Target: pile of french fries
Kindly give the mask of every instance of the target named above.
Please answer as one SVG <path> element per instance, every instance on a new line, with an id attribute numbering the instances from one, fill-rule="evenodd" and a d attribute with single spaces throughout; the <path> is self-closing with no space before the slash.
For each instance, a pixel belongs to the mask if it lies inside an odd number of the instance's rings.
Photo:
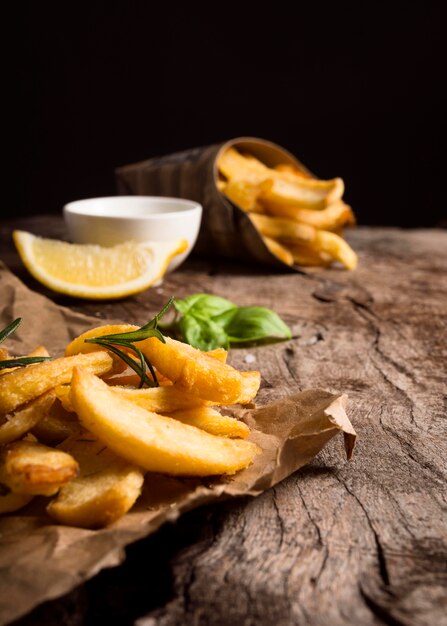
<path id="1" fill-rule="evenodd" d="M 135 344 L 150 360 L 157 374 L 159 387 L 139 388 L 139 377 L 111 352 L 97 345 L 83 342 L 86 338 L 135 330 L 137 326 L 125 325 L 96 327 L 79 336 L 67 346 L 63 357 L 26 366 L 0 370 L 0 513 L 16 512 L 36 497 L 43 498 L 49 516 L 58 523 L 94 529 L 109 525 L 128 512 L 141 494 L 145 481 L 157 480 L 157 473 L 182 476 L 203 476 L 233 474 L 251 464 L 261 449 L 247 439 L 251 431 L 246 424 L 220 412 L 220 407 L 250 403 L 256 396 L 260 383 L 259 371 L 242 372 L 227 364 L 227 352 L 221 348 L 207 353 L 167 337 L 164 344 L 155 336 Z M 39 347 L 32 354 L 49 355 L 45 348 Z M 2 347 L 2 359 L 9 358 L 9 352 Z"/>
<path id="2" fill-rule="evenodd" d="M 295 165 L 280 164 L 270 168 L 252 155 L 240 152 L 231 146 L 219 155 L 217 165 L 219 176 L 217 183 L 219 188 L 233 203 L 246 212 L 271 253 L 287 265 L 314 266 L 325 266 L 338 262 L 348 269 L 356 269 L 357 255 L 343 237 L 343 227 L 355 225 L 355 219 L 352 209 L 342 199 L 344 192 L 343 179 L 322 180 L 315 178 Z"/>

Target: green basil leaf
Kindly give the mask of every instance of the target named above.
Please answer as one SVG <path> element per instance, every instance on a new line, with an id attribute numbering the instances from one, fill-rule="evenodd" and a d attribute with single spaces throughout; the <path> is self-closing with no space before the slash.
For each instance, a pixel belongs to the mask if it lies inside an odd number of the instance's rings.
<path id="1" fill-rule="evenodd" d="M 223 312 L 215 317 L 213 317 L 213 321 L 219 325 L 223 328 L 226 329 L 237 314 L 239 309 L 236 307 Z"/>
<path id="2" fill-rule="evenodd" d="M 177 310 L 184 315 L 193 314 L 191 315 L 212 318 L 228 310 L 234 309 L 238 308 L 233 303 L 226 299 L 221 297 L 207 294 L 195 294 L 182 300 L 175 300 L 174 305 Z"/>
<path id="3" fill-rule="evenodd" d="M 228 338 L 226 332 L 222 327 L 205 317 L 189 315 L 184 315 L 179 322 L 180 331 L 185 341 L 193 347 L 206 351 L 221 347 L 228 348 Z"/>
<path id="4" fill-rule="evenodd" d="M 251 342 L 268 338 L 272 338 L 291 339 L 291 331 L 276 313 L 269 309 L 264 307 L 240 307 L 225 327 L 230 343 Z"/>

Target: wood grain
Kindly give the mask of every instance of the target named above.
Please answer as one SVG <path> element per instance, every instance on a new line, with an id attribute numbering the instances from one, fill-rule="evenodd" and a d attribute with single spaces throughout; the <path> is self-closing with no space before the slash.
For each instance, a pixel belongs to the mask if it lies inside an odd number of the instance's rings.
<path id="1" fill-rule="evenodd" d="M 190 513 L 128 550 L 128 559 L 122 566 L 102 573 L 65 598 L 45 604 L 17 624 L 55 623 L 90 624 L 106 617 L 109 624 L 130 624 L 137 619 L 138 626 L 217 625 L 370 625 L 381 624 L 421 626 L 447 624 L 446 424 L 447 408 L 447 232 L 359 228 L 348 235 L 361 260 L 355 273 L 339 269 L 306 270 L 303 274 L 284 274 L 253 266 L 237 266 L 215 259 L 191 259 L 178 271 L 167 276 L 163 284 L 133 298 L 119 302 L 102 304 L 52 297 L 60 303 L 101 318 L 118 318 L 137 325 L 148 320 L 172 294 L 180 298 L 195 292 L 208 292 L 227 297 L 241 305 L 256 304 L 274 308 L 292 328 L 292 341 L 231 351 L 231 362 L 241 369 L 260 369 L 263 378 L 258 404 L 311 386 L 348 393 L 348 414 L 360 437 L 352 462 L 343 461 L 341 441 L 333 440 L 310 465 L 257 498 L 210 506 Z M 9 241 L 11 227 L 25 223 L 11 222 L 1 227 L 2 259 L 33 288 L 40 289 L 25 273 Z M 25 221 L 26 229 L 49 236 L 63 236 L 62 224 L 55 218 L 36 218 Z M 253 355 L 257 361 L 248 363 L 247 355 Z"/>

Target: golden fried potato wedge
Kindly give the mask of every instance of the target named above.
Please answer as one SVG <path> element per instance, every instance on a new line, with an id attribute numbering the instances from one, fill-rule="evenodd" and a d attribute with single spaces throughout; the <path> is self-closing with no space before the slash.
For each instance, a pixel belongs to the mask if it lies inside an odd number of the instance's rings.
<path id="1" fill-rule="evenodd" d="M 304 178 L 293 181 L 286 178 L 279 178 L 280 172 L 277 177 L 274 177 L 272 186 L 264 187 L 259 197 L 261 204 L 265 201 L 286 205 L 297 205 L 304 208 L 317 209 L 322 209 L 339 199 L 343 196 L 344 190 L 344 184 L 342 178 L 337 178 L 332 181 L 323 181 L 311 178 Z"/>
<path id="2" fill-rule="evenodd" d="M 271 253 L 284 263 L 290 266 L 292 266 L 294 262 L 293 256 L 289 250 L 286 246 L 280 243 L 276 239 L 263 235 L 262 234 L 262 238 L 265 244 Z"/>
<path id="3" fill-rule="evenodd" d="M 315 228 L 309 225 L 300 223 L 289 219 L 256 214 L 249 214 L 250 219 L 261 234 L 265 236 L 285 242 L 291 241 L 292 242 L 298 241 L 311 242 L 315 239 Z"/>
<path id="4" fill-rule="evenodd" d="M 248 466 L 260 451 L 256 445 L 247 441 L 218 437 L 171 418 L 147 411 L 114 393 L 101 379 L 81 368 L 74 368 L 72 382 L 72 401 L 81 422 L 86 429 L 91 432 L 116 454 L 149 471 L 159 472 L 175 475 L 205 476 L 219 474 L 231 474 Z"/>
<path id="5" fill-rule="evenodd" d="M 8 350 L 0 346 L 0 360 L 6 360 L 11 357 L 10 356 Z"/>
<path id="6" fill-rule="evenodd" d="M 83 432 L 75 436 L 71 436 L 58 447 L 74 457 L 80 466 L 80 475 L 62 487 L 56 498 L 49 503 L 47 510 L 51 517 L 62 524 L 94 529 L 106 526 L 114 522 L 127 513 L 140 495 L 144 479 L 144 472 L 117 456 L 89 432 Z"/>
<path id="7" fill-rule="evenodd" d="M 19 494 L 10 492 L 0 496 L 0 514 L 14 512 L 22 508 L 26 505 L 33 499 L 33 495 L 29 495 Z"/>
<path id="8" fill-rule="evenodd" d="M 261 375 L 259 371 L 249 371 L 245 372 L 241 372 L 242 379 L 242 387 L 241 392 L 237 401 L 233 404 L 248 404 L 253 401 L 257 394 L 258 393 L 261 381 Z"/>
<path id="9" fill-rule="evenodd" d="M 64 484 L 78 475 L 79 471 L 78 465 L 74 458 L 66 453 L 33 441 L 21 440 L 6 445 L 2 450 L 0 457 L 0 483 L 4 484 L 14 493 L 29 495 L 53 495 Z"/>
<path id="10" fill-rule="evenodd" d="M 0 444 L 7 444 L 20 438 L 31 430 L 43 419 L 47 416 L 56 398 L 54 391 L 50 390 L 28 403 L 25 407 L 18 411 L 13 415 L 7 416 L 3 419 L 5 420 L 0 426 Z"/>
<path id="11" fill-rule="evenodd" d="M 303 169 L 301 169 L 296 165 L 289 163 L 282 163 L 275 166 L 274 165 L 274 169 L 280 172 L 284 173 L 288 173 L 289 175 L 307 178 L 313 178 L 313 176 L 309 173 Z"/>
<path id="12" fill-rule="evenodd" d="M 42 443 L 54 445 L 63 441 L 72 435 L 79 433 L 81 427 L 78 419 L 75 413 L 66 411 L 57 397 L 48 413 L 31 429 L 31 433 Z"/>
<path id="13" fill-rule="evenodd" d="M 12 371 L 0 378 L 0 414 L 10 412 L 58 385 L 69 382 L 71 378 L 72 371 L 75 366 L 82 366 L 99 375 L 104 374 L 112 369 L 114 361 L 110 355 L 103 351 L 86 354 L 80 354 L 68 357 L 63 357 L 50 361 L 33 364 L 23 368 L 19 368 Z"/>
<path id="14" fill-rule="evenodd" d="M 326 266 L 332 264 L 333 258 L 329 254 L 323 251 L 315 249 L 310 245 L 303 243 L 292 243 L 288 242 L 287 246 L 293 257 L 294 264 L 305 267 L 320 266 Z"/>
<path id="15" fill-rule="evenodd" d="M 152 337 L 136 344 L 156 368 L 176 384 L 179 388 L 203 399 L 226 404 L 236 403 L 242 392 L 242 377 L 240 372 L 226 363 L 222 362 L 191 346 L 167 337 L 165 344 L 156 338 Z"/>
<path id="16" fill-rule="evenodd" d="M 138 326 L 127 324 L 121 324 L 117 325 L 102 325 L 86 331 L 71 341 L 66 347 L 65 352 L 65 356 L 72 356 L 79 353 L 83 353 L 94 352 L 100 350 L 107 350 L 102 346 L 90 343 L 85 343 L 85 339 L 95 337 L 99 337 L 104 335 L 115 334 L 133 331 L 138 329 Z"/>
<path id="17" fill-rule="evenodd" d="M 150 411 L 163 414 L 168 413 L 182 409 L 189 409 L 204 406 L 206 401 L 203 400 L 178 388 L 177 385 L 172 385 L 140 389 L 114 386 L 110 389 L 120 397 L 128 400 Z"/>
<path id="18" fill-rule="evenodd" d="M 249 212 L 265 212 L 262 206 L 258 201 L 262 189 L 261 185 L 253 183 L 246 180 L 234 179 L 225 184 L 223 192 L 226 197 L 244 211 Z"/>
<path id="19" fill-rule="evenodd" d="M 32 357 L 49 357 L 50 355 L 46 347 L 42 345 L 39 345 L 30 352 L 27 356 Z"/>
<path id="20" fill-rule="evenodd" d="M 229 416 L 223 415 L 211 407 L 201 407 L 186 409 L 180 409 L 165 416 L 176 419 L 185 424 L 188 424 L 205 431 L 213 435 L 232 438 L 247 438 L 250 433 L 249 427 L 244 423 L 236 419 Z"/>
<path id="21" fill-rule="evenodd" d="M 320 229 L 333 231 L 344 225 L 355 225 L 355 219 L 351 207 L 341 200 L 337 200 L 330 205 L 323 209 L 318 211 L 311 209 L 307 209 L 291 205 L 287 205 L 265 201 L 265 212 L 273 216 L 281 217 L 290 219 L 300 223 L 307 224 L 316 228 Z"/>
<path id="22" fill-rule="evenodd" d="M 357 267 L 358 259 L 357 254 L 352 249 L 346 241 L 338 235 L 329 231 L 317 230 L 315 239 L 313 243 L 314 249 L 328 254 L 335 260 L 339 262 L 349 270 L 353 270 Z"/>

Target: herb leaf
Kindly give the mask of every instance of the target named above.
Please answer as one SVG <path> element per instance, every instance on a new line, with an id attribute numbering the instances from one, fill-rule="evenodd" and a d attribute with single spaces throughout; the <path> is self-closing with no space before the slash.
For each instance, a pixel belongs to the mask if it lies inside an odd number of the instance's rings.
<path id="1" fill-rule="evenodd" d="M 179 327 L 183 337 L 186 342 L 194 347 L 207 351 L 220 347 L 228 348 L 228 338 L 224 329 L 212 320 L 203 316 L 195 315 L 184 315 L 179 322 Z"/>
<path id="2" fill-rule="evenodd" d="M 183 300 L 175 300 L 174 305 L 180 316 L 164 328 L 173 331 L 182 339 L 194 347 L 207 351 L 219 347 L 227 348 L 234 344 L 251 343 L 269 339 L 277 339 L 282 340 L 291 338 L 291 330 L 275 312 L 265 307 L 250 306 L 240 308 L 228 300 L 217 296 L 200 293 L 189 296 Z"/>
<path id="3" fill-rule="evenodd" d="M 260 340 L 266 338 L 272 338 L 291 339 L 291 332 L 288 327 L 274 311 L 264 307 L 240 307 L 225 327 L 230 342 L 249 342 Z"/>
<path id="4" fill-rule="evenodd" d="M 160 319 L 168 310 L 174 302 L 174 297 L 171 297 L 159 312 L 148 323 L 136 330 L 123 333 L 119 333 L 87 338 L 85 342 L 96 344 L 105 347 L 121 358 L 124 362 L 140 376 L 140 388 L 145 384 L 150 387 L 159 386 L 155 371 L 150 361 L 143 353 L 133 342 L 139 342 L 151 337 L 155 337 L 165 344 L 165 338 L 157 327 Z M 138 358 L 139 362 L 133 358 L 128 354 L 129 351 L 134 352 Z M 147 374 L 146 369 L 149 369 L 152 379 L 152 381 Z M 125 347 L 125 351 L 117 347 L 117 346 Z"/>
<path id="5" fill-rule="evenodd" d="M 28 357 L 19 357 L 0 360 L 0 370 L 15 367 L 24 367 L 30 364 L 38 363 L 49 360 L 52 360 L 53 357 Z M 0 344 L 18 328 L 22 321 L 21 317 L 17 318 L 6 327 L 0 331 Z"/>
<path id="6" fill-rule="evenodd" d="M 21 317 L 17 318 L 7 326 L 1 331 L 0 332 L 0 343 L 1 343 L 18 328 L 22 321 Z"/>
<path id="7" fill-rule="evenodd" d="M 223 313 L 228 310 L 234 309 L 238 308 L 233 303 L 226 299 L 218 296 L 200 293 L 190 296 L 182 300 L 175 300 L 174 305 L 178 312 L 182 313 L 184 315 L 199 315 L 210 318 Z"/>

